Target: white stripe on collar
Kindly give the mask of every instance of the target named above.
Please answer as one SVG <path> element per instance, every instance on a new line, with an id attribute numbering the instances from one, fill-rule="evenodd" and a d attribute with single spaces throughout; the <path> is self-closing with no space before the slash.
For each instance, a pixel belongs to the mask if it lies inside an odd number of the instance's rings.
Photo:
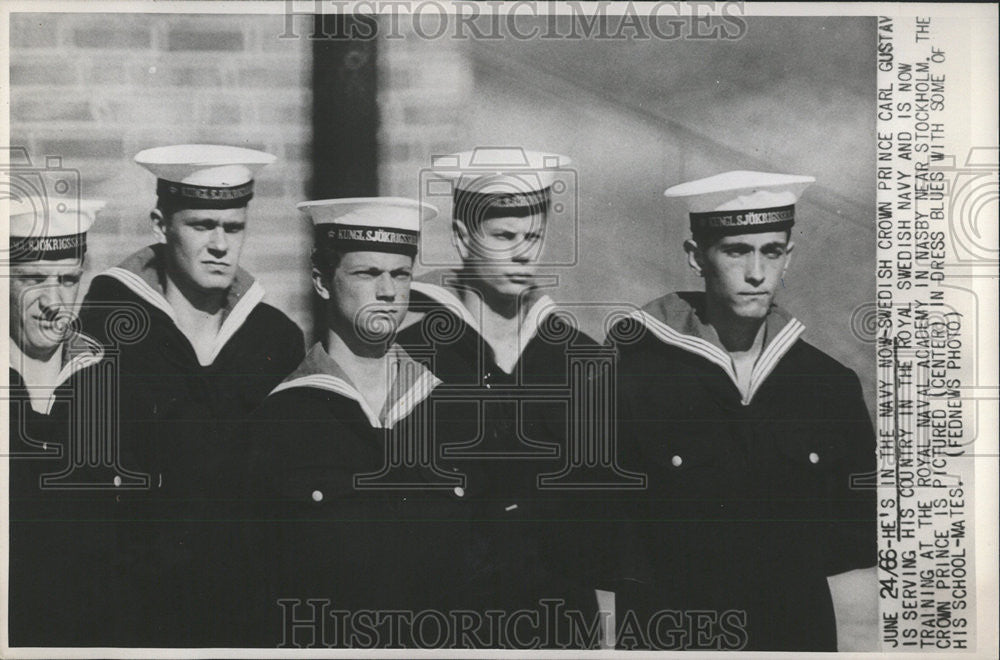
<path id="1" fill-rule="evenodd" d="M 200 366 L 211 365 L 228 342 L 244 323 L 252 311 L 264 298 L 264 288 L 255 280 L 227 314 L 216 336 L 208 361 Z M 174 310 L 162 293 L 155 289 L 139 275 L 123 268 L 115 266 L 102 273 L 118 280 L 146 302 L 164 312 L 176 326 L 177 320 Z"/>
<path id="2" fill-rule="evenodd" d="M 421 282 L 413 282 L 410 288 L 423 294 L 441 304 L 459 317 L 483 338 L 483 334 L 479 322 L 466 307 L 459 297 L 447 288 L 437 285 Z M 518 359 L 522 355 L 526 347 L 536 335 L 542 322 L 557 309 L 557 303 L 547 295 L 541 295 L 531 306 L 528 310 L 518 332 Z"/>
<path id="3" fill-rule="evenodd" d="M 101 361 L 104 356 L 104 349 L 96 340 L 80 332 L 76 332 L 71 339 L 64 343 L 63 351 L 70 341 L 78 341 L 84 344 L 83 350 L 72 356 L 69 361 L 64 364 L 53 383 L 45 388 L 50 391 L 44 403 L 42 414 L 50 414 L 56 400 L 55 391 L 61 386 L 74 374 L 89 366 Z M 26 358 L 15 343 L 10 342 L 10 350 L 13 354 L 11 358 L 12 369 L 14 361 L 19 361 Z M 25 375 L 21 374 L 22 381 Z M 15 367 L 15 371 L 21 372 Z"/>
<path id="4" fill-rule="evenodd" d="M 682 333 L 644 311 L 638 310 L 629 315 L 645 325 L 650 332 L 663 342 L 704 358 L 720 366 L 741 393 L 741 404 L 745 406 L 751 403 L 754 396 L 780 360 L 794 344 L 804 330 L 803 324 L 796 319 L 791 319 L 775 336 L 764 349 L 752 369 L 748 390 L 744 392 L 739 386 L 732 360 L 728 353 L 704 339 Z"/>
<path id="5" fill-rule="evenodd" d="M 363 396 L 355 387 L 342 378 L 326 374 L 312 374 L 292 379 L 279 384 L 271 391 L 271 395 L 281 391 L 296 388 L 313 388 L 331 391 L 353 400 L 357 403 L 368 420 L 371 427 L 391 429 L 398 421 L 404 418 L 420 403 L 430 396 L 434 388 L 443 382 L 426 369 L 421 376 L 388 410 L 384 424 L 372 409 Z"/>

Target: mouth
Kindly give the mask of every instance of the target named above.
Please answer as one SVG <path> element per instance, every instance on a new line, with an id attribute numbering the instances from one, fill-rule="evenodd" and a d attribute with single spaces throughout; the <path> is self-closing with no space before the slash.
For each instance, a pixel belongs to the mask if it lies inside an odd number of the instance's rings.
<path id="1" fill-rule="evenodd" d="M 50 316 L 34 315 L 31 317 L 37 327 L 44 331 L 53 331 L 59 329 L 67 324 L 68 320 L 64 315 L 56 315 Z"/>
<path id="2" fill-rule="evenodd" d="M 742 292 L 739 294 L 741 297 L 752 298 L 762 298 L 767 296 L 769 294 L 766 292 Z"/>
<path id="3" fill-rule="evenodd" d="M 515 283 L 527 283 L 533 279 L 533 275 L 529 273 L 508 273 L 504 275 L 507 279 Z"/>
<path id="4" fill-rule="evenodd" d="M 203 264 L 213 268 L 225 269 L 230 267 L 230 264 L 225 262 L 213 261 L 202 261 Z"/>

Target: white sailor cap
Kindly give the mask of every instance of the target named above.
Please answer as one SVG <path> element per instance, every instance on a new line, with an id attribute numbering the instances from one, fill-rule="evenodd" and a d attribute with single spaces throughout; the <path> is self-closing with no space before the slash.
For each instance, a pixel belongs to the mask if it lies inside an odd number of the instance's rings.
<path id="1" fill-rule="evenodd" d="M 794 206 L 805 189 L 815 181 L 814 177 L 797 175 L 747 171 L 730 171 L 713 176 L 673 186 L 665 191 L 664 196 L 674 198 L 686 204 L 689 212 L 691 231 L 696 232 L 708 231 L 735 234 L 786 230 L 794 224 Z"/>
<path id="2" fill-rule="evenodd" d="M 135 156 L 135 162 L 153 173 L 157 178 L 157 194 L 160 201 L 181 208 L 221 209 L 245 207 L 253 195 L 253 178 L 256 171 L 273 162 L 276 156 L 257 150 L 221 145 L 187 144 L 160 147 L 144 150 Z"/>
<path id="3" fill-rule="evenodd" d="M 451 181 L 454 201 L 454 218 L 464 220 L 478 220 L 505 215 L 526 215 L 547 210 L 551 199 L 551 188 L 572 161 L 566 156 L 554 153 L 528 150 L 517 147 L 480 147 L 473 150 L 431 158 L 434 175 Z"/>
<path id="4" fill-rule="evenodd" d="M 86 251 L 86 234 L 95 221 L 97 212 L 107 204 L 101 200 L 28 196 L 10 199 L 10 259 L 15 262 L 24 262 L 73 258 L 82 258 Z"/>
<path id="5" fill-rule="evenodd" d="M 297 208 L 308 214 L 314 225 L 316 245 L 317 249 L 334 249 L 342 251 L 369 251 L 394 253 L 415 256 L 418 250 L 419 237 L 421 224 L 437 216 L 438 210 L 432 205 L 408 198 L 384 197 L 348 198 L 307 201 L 297 204 Z"/>

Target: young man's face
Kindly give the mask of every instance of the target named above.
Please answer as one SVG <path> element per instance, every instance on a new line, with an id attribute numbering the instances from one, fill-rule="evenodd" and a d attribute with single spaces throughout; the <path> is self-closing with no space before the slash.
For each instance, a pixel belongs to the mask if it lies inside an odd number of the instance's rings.
<path id="1" fill-rule="evenodd" d="M 158 227 L 165 239 L 167 268 L 170 275 L 199 290 L 209 292 L 227 289 L 232 283 L 236 274 L 246 232 L 247 208 L 212 210 L 184 209 L 176 211 L 168 218 L 157 220 Z M 159 212 L 154 212 L 155 219 Z"/>
<path id="2" fill-rule="evenodd" d="M 541 252 L 546 222 L 545 213 L 537 213 L 526 217 L 500 217 L 482 220 L 472 232 L 463 222 L 457 222 L 465 269 L 497 294 L 507 297 L 517 297 L 536 285 L 537 262 Z"/>
<path id="3" fill-rule="evenodd" d="M 714 308 L 726 310 L 732 318 L 761 319 L 767 314 L 788 263 L 793 246 L 786 231 L 770 232 L 729 236 L 718 239 L 706 248 L 697 247 L 695 258 L 706 281 L 706 294 Z"/>
<path id="4" fill-rule="evenodd" d="M 34 358 L 45 359 L 65 340 L 69 324 L 75 315 L 73 305 L 77 298 L 83 270 L 81 258 L 71 258 L 14 265 L 11 269 L 10 294 L 10 337 L 26 355 Z"/>
<path id="5" fill-rule="evenodd" d="M 371 341 L 380 340 L 390 336 L 397 330 L 405 315 L 409 299 L 414 257 L 383 252 L 351 251 L 343 254 L 329 278 L 321 276 L 316 288 L 320 295 L 329 300 L 329 310 L 340 327 L 353 327 L 356 336 Z"/>

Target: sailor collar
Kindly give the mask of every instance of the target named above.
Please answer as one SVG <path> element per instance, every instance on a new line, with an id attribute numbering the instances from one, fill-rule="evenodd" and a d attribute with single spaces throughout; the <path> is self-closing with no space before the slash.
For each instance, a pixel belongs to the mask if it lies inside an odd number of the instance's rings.
<path id="1" fill-rule="evenodd" d="M 479 320 L 468 309 L 462 301 L 456 288 L 416 281 L 411 284 L 411 289 L 424 295 L 445 307 L 448 311 L 457 316 L 480 336 L 484 337 Z M 548 296 L 543 294 L 533 301 L 527 311 L 518 332 L 518 360 L 522 356 L 527 346 L 536 335 L 540 326 L 556 309 L 556 302 Z"/>
<path id="2" fill-rule="evenodd" d="M 429 397 L 431 393 L 442 381 L 437 378 L 421 363 L 411 357 L 396 343 L 389 350 L 390 364 L 395 375 L 381 413 L 377 415 L 343 369 L 327 352 L 321 344 L 317 343 L 312 348 L 298 368 L 273 390 L 272 394 L 288 389 L 304 387 L 330 391 L 354 400 L 360 407 L 372 427 L 390 429 L 400 420 L 406 417 L 416 406 Z"/>
<path id="3" fill-rule="evenodd" d="M 743 391 L 739 386 L 732 358 L 723 347 L 715 329 L 703 321 L 700 314 L 704 304 L 704 294 L 700 292 L 680 292 L 669 294 L 650 303 L 629 315 L 641 323 L 657 338 L 665 343 L 706 359 L 720 367 L 741 392 L 741 404 L 749 405 L 756 393 L 781 359 L 794 344 L 804 330 L 803 324 L 776 305 L 772 305 L 765 320 L 765 334 L 763 347 L 753 367 L 747 391 Z"/>
<path id="4" fill-rule="evenodd" d="M 174 310 L 165 297 L 162 281 L 163 265 L 162 246 L 152 245 L 134 254 L 119 265 L 106 270 L 103 274 L 119 281 L 147 303 L 161 311 L 176 325 L 177 319 Z M 226 344 L 243 324 L 253 310 L 264 298 L 264 288 L 246 271 L 240 267 L 227 293 L 227 299 L 223 310 L 224 318 L 207 363 L 212 364 Z"/>
<path id="5" fill-rule="evenodd" d="M 43 407 L 42 414 L 50 414 L 56 399 L 55 391 L 67 381 L 74 374 L 100 361 L 104 356 L 104 349 L 96 340 L 80 332 L 74 332 L 62 343 L 61 354 L 62 367 L 53 383 L 43 387 L 49 391 Z M 10 342 L 10 368 L 18 374 L 26 389 L 30 392 L 32 388 L 25 379 L 23 365 L 31 359 L 23 353 L 15 342 Z"/>

